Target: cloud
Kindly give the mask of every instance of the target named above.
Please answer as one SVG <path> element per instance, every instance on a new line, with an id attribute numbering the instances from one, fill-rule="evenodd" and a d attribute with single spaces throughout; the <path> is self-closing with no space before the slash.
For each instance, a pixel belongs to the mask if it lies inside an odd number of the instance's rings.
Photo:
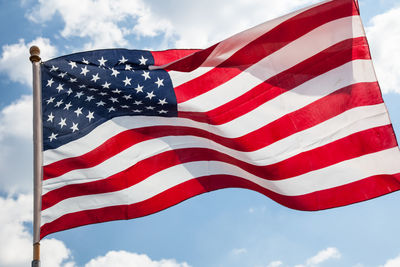
<path id="1" fill-rule="evenodd" d="M 400 266 L 400 255 L 399 255 L 395 258 L 387 260 L 385 264 L 380 266 L 381 267 L 396 267 Z"/>
<path id="2" fill-rule="evenodd" d="M 32 203 L 32 195 L 26 194 L 21 194 L 16 197 L 0 197 L 0 221 L 0 240 L 4 240 L 0 246 L 0 266 L 9 267 L 16 267 L 29 266 L 32 259 L 32 236 L 27 227 L 27 225 L 31 225 L 33 212 Z M 42 267 L 71 267 L 75 265 L 71 260 L 71 256 L 69 251 L 61 241 L 54 239 L 46 239 L 41 242 L 42 254 L 42 259 L 41 261 Z M 63 263 L 68 260 L 68 262 Z"/>
<path id="3" fill-rule="evenodd" d="M 230 252 L 234 255 L 238 255 L 245 254 L 247 253 L 247 249 L 245 248 L 236 248 L 234 249 Z"/>
<path id="4" fill-rule="evenodd" d="M 27 95 L 19 97 L 21 98 L 0 110 L 0 171 L 1 175 L 0 184 L 0 188 L 9 194 L 27 193 L 32 191 L 32 165 L 33 158 L 32 154 L 33 149 L 32 138 L 32 97 Z"/>
<path id="5" fill-rule="evenodd" d="M 31 20 L 38 23 L 45 23 L 58 16 L 62 19 L 65 25 L 60 35 L 65 38 L 76 37 L 90 39 L 84 46 L 85 49 L 123 47 L 128 45 L 127 36 L 132 34 L 138 37 L 153 37 L 159 34 L 167 35 L 171 29 L 169 22 L 153 16 L 150 9 L 144 1 L 140 0 L 121 0 L 117 1 L 111 0 L 73 0 L 69 1 L 47 0 L 39 0 L 39 4 L 33 8 L 27 17 Z"/>
<path id="6" fill-rule="evenodd" d="M 123 0 L 74 0 L 68 1 L 46 0 L 39 0 L 39 4 L 32 9 L 26 16 L 33 22 L 46 24 L 56 16 L 62 19 L 64 26 L 60 33 L 63 38 L 77 37 L 83 39 L 88 39 L 83 48 L 89 49 L 133 46 L 128 42 L 134 37 L 137 41 L 144 37 L 156 39 L 158 46 L 152 49 L 164 49 L 173 47 L 182 48 L 200 48 L 209 46 L 242 30 L 309 4 L 317 2 L 317 0 L 283 0 L 273 3 L 261 0 L 255 0 L 250 2 L 243 0 L 233 0 L 227 5 L 222 1 L 205 0 L 196 2 L 180 0 L 163 1 Z"/>
<path id="7" fill-rule="evenodd" d="M 89 261 L 84 267 L 106 267 L 110 266 L 117 267 L 123 267 L 127 266 L 138 267 L 190 267 L 186 262 L 180 263 L 173 259 L 163 259 L 159 261 L 155 261 L 151 259 L 145 254 L 140 254 L 132 253 L 125 251 L 109 251 L 106 255 L 98 257 Z"/>
<path id="8" fill-rule="evenodd" d="M 284 264 L 280 261 L 272 261 L 274 262 L 270 262 L 267 266 L 268 267 L 279 267 L 283 265 Z"/>
<path id="9" fill-rule="evenodd" d="M 41 243 L 41 255 L 42 259 L 41 266 L 44 267 L 56 267 L 60 266 L 65 267 L 72 267 L 76 265 L 72 260 L 71 252 L 62 241 L 55 239 L 44 239 Z"/>
<path id="10" fill-rule="evenodd" d="M 173 0 L 169 1 L 153 1 L 152 2 L 151 9 L 156 17 L 160 17 L 170 22 L 174 35 L 174 45 L 178 48 L 205 48 L 230 36 L 251 27 L 309 4 L 318 2 L 314 0 L 289 0 L 273 1 L 255 0 L 251 1 L 241 0 L 221 1 L 208 0 L 198 1 Z"/>
<path id="11" fill-rule="evenodd" d="M 333 259 L 339 259 L 341 258 L 341 254 L 337 248 L 333 247 L 329 247 L 325 249 L 320 251 L 314 256 L 313 256 L 308 259 L 307 260 L 305 264 L 296 265 L 295 267 L 316 267 L 320 265 L 322 263 L 328 260 Z"/>
<path id="12" fill-rule="evenodd" d="M 381 88 L 384 93 L 393 92 L 400 93 L 400 51 L 397 46 L 400 42 L 400 20 L 398 19 L 400 16 L 400 5 L 382 14 L 380 14 L 372 18 L 370 22 L 370 26 L 366 27 L 366 31 L 371 49 L 371 53 L 373 58 L 379 82 L 380 82 Z"/>
<path id="13" fill-rule="evenodd" d="M 319 252 L 314 256 L 308 259 L 306 263 L 306 266 L 316 266 L 323 262 L 324 262 L 330 259 L 337 259 L 341 258 L 341 255 L 337 248 L 331 247 L 329 247 Z"/>
<path id="14" fill-rule="evenodd" d="M 38 45 L 42 52 L 41 56 L 43 60 L 50 59 L 56 55 L 57 49 L 51 44 L 49 39 L 40 37 L 26 44 L 24 39 L 20 39 L 18 43 L 4 45 L 2 48 L 2 53 L 0 59 L 0 73 L 3 73 L 7 75 L 11 81 L 20 83 L 26 85 L 32 85 L 32 68 L 31 63 L 29 60 L 29 48 L 33 45 Z"/>

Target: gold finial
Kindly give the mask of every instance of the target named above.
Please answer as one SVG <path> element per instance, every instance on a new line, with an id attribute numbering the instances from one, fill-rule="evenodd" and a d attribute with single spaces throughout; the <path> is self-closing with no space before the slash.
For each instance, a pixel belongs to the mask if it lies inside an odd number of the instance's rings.
<path id="1" fill-rule="evenodd" d="M 39 47 L 35 46 L 31 46 L 29 52 L 30 50 L 30 56 L 31 54 L 30 58 L 29 58 L 32 63 L 36 62 L 40 62 L 41 60 L 40 55 L 40 51 Z"/>

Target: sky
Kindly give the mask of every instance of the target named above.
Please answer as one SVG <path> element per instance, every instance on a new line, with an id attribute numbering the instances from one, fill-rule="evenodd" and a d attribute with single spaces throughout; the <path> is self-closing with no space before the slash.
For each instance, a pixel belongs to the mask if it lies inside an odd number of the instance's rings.
<path id="1" fill-rule="evenodd" d="M 142 218 L 126 221 L 117 221 L 81 227 L 49 235 L 41 241 L 42 267 L 85 267 L 100 266 L 181 267 L 227 266 L 234 267 L 329 267 L 336 266 L 367 267 L 371 266 L 388 267 L 400 266 L 400 240 L 399 222 L 400 191 L 376 199 L 344 207 L 316 212 L 295 211 L 284 207 L 258 193 L 242 189 L 225 189 L 195 197 L 164 211 Z M 118 48 L 162 50 L 170 48 L 205 48 L 231 35 L 268 20 L 317 2 L 313 0 L 284 0 L 276 1 L 254 0 L 209 0 L 195 1 L 173 0 L 167 1 L 145 0 L 72 0 L 68 1 L 46 0 L 0 0 L 0 241 L 0 266 L 9 267 L 30 266 L 32 250 L 32 77 L 28 48 L 34 44 L 40 47 L 43 60 L 79 51 L 103 48 Z M 364 24 L 379 82 L 398 140 L 400 135 L 400 22 L 400 0 L 360 0 L 361 16 Z"/>

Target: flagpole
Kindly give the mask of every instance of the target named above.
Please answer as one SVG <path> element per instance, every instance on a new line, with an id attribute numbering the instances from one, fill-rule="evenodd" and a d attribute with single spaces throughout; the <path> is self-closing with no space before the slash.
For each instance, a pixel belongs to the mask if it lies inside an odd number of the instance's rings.
<path id="1" fill-rule="evenodd" d="M 40 55 L 40 49 L 36 46 L 32 46 L 30 49 L 30 61 L 32 62 L 33 76 L 33 130 L 34 152 L 34 196 L 33 219 L 33 254 L 32 267 L 40 267 L 40 218 L 41 204 L 42 182 L 42 149 L 43 145 L 42 136 L 42 128 L 41 105 L 41 83 L 40 64 L 41 60 Z"/>

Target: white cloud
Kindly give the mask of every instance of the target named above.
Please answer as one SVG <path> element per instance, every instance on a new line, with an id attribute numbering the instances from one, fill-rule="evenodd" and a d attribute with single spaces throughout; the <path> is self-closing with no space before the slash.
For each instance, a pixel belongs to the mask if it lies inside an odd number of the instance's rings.
<path id="1" fill-rule="evenodd" d="M 1 175 L 0 184 L 0 188 L 10 194 L 26 193 L 32 191 L 32 163 L 33 159 L 32 154 L 32 96 L 21 96 L 21 98 L 0 110 L 0 171 Z"/>
<path id="2" fill-rule="evenodd" d="M 56 55 L 56 48 L 51 44 L 49 39 L 39 37 L 29 43 L 25 43 L 25 39 L 20 39 L 18 43 L 14 44 L 7 44 L 2 47 L 2 53 L 0 59 L 0 72 L 5 74 L 9 77 L 11 81 L 18 82 L 27 85 L 32 85 L 32 65 L 29 59 L 29 48 L 33 45 L 37 45 L 41 50 L 41 58 L 44 60 L 50 59 Z"/>
<path id="3" fill-rule="evenodd" d="M 274 3 L 261 0 L 248 1 L 242 0 L 232 0 L 227 6 L 226 2 L 213 0 L 195 1 L 174 0 L 166 2 L 135 0 L 74 0 L 68 1 L 46 0 L 39 0 L 39 4 L 32 9 L 27 16 L 31 20 L 38 23 L 48 23 L 56 16 L 62 19 L 65 25 L 60 33 L 63 38 L 77 37 L 88 39 L 83 49 L 122 47 L 133 46 L 129 42 L 130 37 L 139 38 L 144 37 L 157 38 L 158 46 L 152 49 L 162 49 L 171 48 L 169 43 L 178 48 L 200 48 L 209 46 L 242 30 L 309 4 L 317 2 L 317 0 L 282 0 Z"/>
<path id="4" fill-rule="evenodd" d="M 324 262 L 330 259 L 337 259 L 341 258 L 341 255 L 337 248 L 331 247 L 329 247 L 319 252 L 314 256 L 308 259 L 306 263 L 306 266 L 316 266 L 323 262 Z"/>
<path id="5" fill-rule="evenodd" d="M 309 4 L 317 2 L 316 0 L 287 0 L 273 1 L 255 0 L 251 1 L 241 0 L 221 1 L 207 0 L 197 1 L 174 0 L 161 2 L 152 0 L 151 9 L 157 17 L 161 17 L 171 22 L 175 39 L 175 46 L 179 48 L 202 48 L 207 47 L 232 35 L 251 27 Z"/>
<path id="6" fill-rule="evenodd" d="M 33 8 L 32 12 L 29 13 L 28 18 L 33 21 L 39 23 L 46 23 L 57 15 L 64 21 L 65 25 L 60 34 L 65 38 L 74 37 L 85 38 L 89 38 L 90 41 L 85 44 L 85 49 L 123 47 L 128 45 L 127 35 L 133 34 L 138 37 L 145 36 L 153 37 L 158 34 L 168 34 L 170 30 L 170 26 L 169 22 L 153 16 L 150 10 L 143 0 L 121 0 L 117 1 L 109 0 L 73 0 L 69 1 L 47 0 L 39 0 L 39 5 Z"/>
<path id="7" fill-rule="evenodd" d="M 270 262 L 267 266 L 268 267 L 279 267 L 283 265 L 284 264 L 280 261 L 274 261 Z"/>
<path id="8" fill-rule="evenodd" d="M 9 267 L 16 267 L 29 266 L 32 259 L 32 236 L 27 227 L 32 221 L 33 208 L 32 207 L 32 195 L 24 195 L 22 194 L 15 198 L 11 197 L 4 198 L 0 197 L 0 221 L 0 240 L 3 240 L 0 246 L 0 266 Z M 61 241 L 54 239 L 46 239 L 41 242 L 42 254 L 41 263 L 43 267 L 73 267 L 74 263 L 70 259 L 70 252 Z M 63 262 L 69 260 L 66 264 L 65 266 Z"/>
<path id="9" fill-rule="evenodd" d="M 32 97 L 30 96 L 23 95 L 18 100 L 3 108 L 0 112 L 0 140 L 8 136 L 14 136 L 20 138 L 27 139 L 32 138 Z"/>
<path id="10" fill-rule="evenodd" d="M 61 240 L 53 239 L 44 239 L 41 243 L 41 255 L 42 259 L 41 266 L 44 267 L 56 267 L 60 266 L 67 267 L 72 267 L 76 265 L 71 259 L 71 253 L 69 249 L 65 245 Z"/>
<path id="11" fill-rule="evenodd" d="M 369 27 L 366 27 L 366 31 L 369 42 L 371 48 L 371 52 L 374 62 L 378 78 L 383 92 L 395 92 L 400 93 L 400 51 L 397 46 L 400 42 L 400 20 L 398 19 L 400 16 L 400 6 L 384 13 L 376 16 L 371 19 Z"/>
<path id="12" fill-rule="evenodd" d="M 21 195 L 16 198 L 4 198 L 0 197 L 0 215 L 0 239 L 5 242 L 1 242 L 0 255 L 0 266 L 27 266 L 31 259 L 32 251 L 32 236 L 24 226 L 23 223 L 31 221 L 32 215 L 32 195 Z"/>
<path id="13" fill-rule="evenodd" d="M 308 259 L 307 260 L 305 264 L 296 265 L 295 267 L 316 267 L 320 264 L 328 260 L 333 259 L 339 259 L 341 258 L 341 254 L 337 248 L 333 247 L 329 247 L 325 249 L 320 251 L 314 256 L 313 256 Z"/>
<path id="14" fill-rule="evenodd" d="M 247 253 L 247 249 L 245 248 L 236 248 L 234 249 L 230 252 L 234 255 L 238 255 L 245 254 Z"/>
<path id="15" fill-rule="evenodd" d="M 387 260 L 387 262 L 383 265 L 379 266 L 382 267 L 396 267 L 400 266 L 400 255 L 395 258 Z"/>
<path id="16" fill-rule="evenodd" d="M 127 266 L 138 267 L 189 267 L 188 263 L 182 262 L 184 263 L 179 263 L 173 259 L 163 259 L 159 261 L 155 261 L 151 259 L 145 254 L 140 254 L 132 253 L 125 251 L 110 251 L 104 256 L 100 256 L 96 258 L 89 261 L 84 267 L 106 267 L 110 266 L 117 267 L 123 267 Z"/>

